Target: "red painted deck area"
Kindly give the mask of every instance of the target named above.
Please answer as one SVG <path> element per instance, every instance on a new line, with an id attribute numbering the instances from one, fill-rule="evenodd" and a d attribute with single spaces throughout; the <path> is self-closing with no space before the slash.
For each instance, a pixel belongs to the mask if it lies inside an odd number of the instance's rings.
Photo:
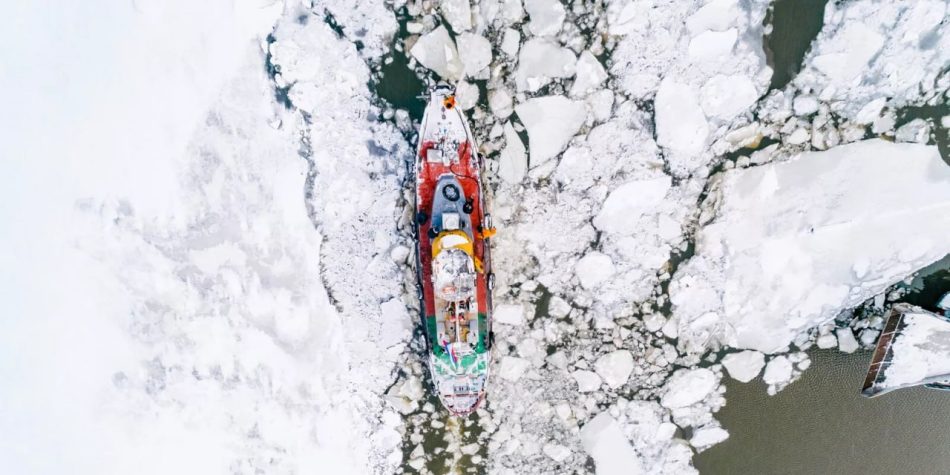
<path id="1" fill-rule="evenodd" d="M 474 251 L 477 258 L 482 261 L 485 272 L 477 274 L 476 283 L 478 314 L 487 314 L 489 310 L 488 305 L 486 276 L 490 266 L 489 257 L 486 253 L 485 241 L 478 236 L 484 220 L 483 198 L 480 194 L 480 164 L 472 158 L 471 143 L 467 141 L 460 145 L 458 151 L 458 163 L 447 166 L 440 162 L 429 162 L 426 158 L 427 151 L 435 146 L 435 142 L 427 141 L 421 145 L 417 159 L 417 211 L 431 217 L 433 196 L 439 177 L 449 172 L 456 176 L 463 188 L 464 199 L 473 199 L 473 210 L 470 215 L 474 234 Z M 431 219 L 427 219 L 425 223 L 418 226 L 418 249 L 422 274 L 422 282 L 426 317 L 435 315 L 434 292 L 431 276 L 432 249 L 428 233 L 431 226 Z"/>

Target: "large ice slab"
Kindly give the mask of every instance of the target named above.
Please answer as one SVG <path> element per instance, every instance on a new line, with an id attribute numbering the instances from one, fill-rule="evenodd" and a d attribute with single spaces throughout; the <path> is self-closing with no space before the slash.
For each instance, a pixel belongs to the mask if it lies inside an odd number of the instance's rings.
<path id="1" fill-rule="evenodd" d="M 913 144 L 896 144 L 876 139 L 845 145 L 823 152 L 806 152 L 786 162 L 727 172 L 722 180 L 715 221 L 699 231 L 695 256 L 678 271 L 671 286 L 671 299 L 680 322 L 680 339 L 699 344 L 700 334 L 690 329 L 702 316 L 705 330 L 715 327 L 719 339 L 727 345 L 773 353 L 788 345 L 799 332 L 834 318 L 842 309 L 852 307 L 950 252 L 950 168 L 941 160 L 936 147 Z M 706 321 L 711 313 L 714 326 Z"/>

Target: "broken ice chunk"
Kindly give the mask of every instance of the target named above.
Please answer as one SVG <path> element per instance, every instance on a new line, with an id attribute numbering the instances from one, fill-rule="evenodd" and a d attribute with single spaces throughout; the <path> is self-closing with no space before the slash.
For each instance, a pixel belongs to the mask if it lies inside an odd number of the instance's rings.
<path id="1" fill-rule="evenodd" d="M 468 110 L 472 108 L 477 104 L 479 96 L 479 90 L 477 85 L 466 81 L 462 81 L 457 84 L 455 94 L 459 108 L 463 110 Z"/>
<path id="2" fill-rule="evenodd" d="M 706 30 L 717 31 L 723 31 L 733 26 L 737 18 L 741 18 L 738 9 L 737 0 L 712 0 L 694 13 L 686 21 L 686 25 L 691 34 L 697 34 Z"/>
<path id="3" fill-rule="evenodd" d="M 837 346 L 837 340 L 834 334 L 830 334 L 822 335 L 817 339 L 817 346 L 821 349 L 828 349 Z"/>
<path id="4" fill-rule="evenodd" d="M 524 324 L 524 307 L 520 304 L 502 304 L 495 308 L 493 317 L 495 321 L 502 324 L 518 326 Z"/>
<path id="5" fill-rule="evenodd" d="M 532 92 L 536 91 L 556 78 L 567 78 L 573 76 L 575 72 L 577 58 L 571 50 L 561 47 L 553 41 L 543 38 L 531 38 L 521 48 L 519 59 L 518 68 L 515 74 L 515 80 L 519 91 L 527 91 Z"/>
<path id="6" fill-rule="evenodd" d="M 503 0 L 502 13 L 504 20 L 509 24 L 520 22 L 524 15 L 524 8 L 521 0 Z"/>
<path id="7" fill-rule="evenodd" d="M 576 65 L 576 78 L 574 83 L 571 88 L 570 93 L 571 97 L 583 97 L 598 87 L 608 76 L 604 68 L 594 55 L 589 51 L 585 51 L 581 53 Z"/>
<path id="8" fill-rule="evenodd" d="M 419 38 L 410 50 L 410 54 L 421 64 L 445 79 L 454 81 L 460 79 L 464 68 L 454 43 L 445 27 L 441 26 Z"/>
<path id="9" fill-rule="evenodd" d="M 729 432 L 718 426 L 705 426 L 695 431 L 689 441 L 692 446 L 698 449 L 699 452 L 706 448 L 710 447 L 723 441 L 729 438 Z"/>
<path id="10" fill-rule="evenodd" d="M 520 49 L 521 34 L 517 30 L 510 28 L 506 28 L 500 48 L 504 53 L 510 57 L 515 57 Z"/>
<path id="11" fill-rule="evenodd" d="M 697 99 L 697 91 L 691 86 L 677 82 L 669 76 L 662 81 L 656 96 L 655 103 L 655 110 L 658 145 L 686 154 L 697 154 L 702 151 L 709 132 L 707 121 Z"/>
<path id="12" fill-rule="evenodd" d="M 585 122 L 587 113 L 585 105 L 582 101 L 573 101 L 562 96 L 545 96 L 531 99 L 517 106 L 515 110 L 527 130 L 529 143 L 529 159 L 532 168 L 540 165 L 558 155 L 567 145 Z"/>
<path id="13" fill-rule="evenodd" d="M 495 116 L 505 120 L 512 112 L 512 98 L 506 89 L 494 89 L 489 92 L 488 100 L 490 108 Z"/>
<path id="14" fill-rule="evenodd" d="M 440 7 L 443 17 L 449 24 L 456 33 L 462 32 L 472 28 L 472 12 L 469 0 L 441 0 Z"/>
<path id="15" fill-rule="evenodd" d="M 653 210 L 664 198 L 672 185 L 671 176 L 663 175 L 653 179 L 628 182 L 618 187 L 609 194 L 600 211 L 593 219 L 594 226 L 599 230 L 624 235 L 632 234 L 642 227 L 638 219 L 644 214 Z"/>
<path id="16" fill-rule="evenodd" d="M 796 97 L 793 102 L 793 109 L 796 115 L 801 116 L 806 116 L 811 114 L 817 112 L 819 105 L 815 97 L 810 95 L 801 95 Z"/>
<path id="17" fill-rule="evenodd" d="M 600 377 L 595 372 L 584 370 L 577 370 L 572 373 L 573 378 L 575 379 L 578 385 L 578 391 L 582 393 L 595 391 L 600 388 L 602 381 Z"/>
<path id="18" fill-rule="evenodd" d="M 524 0 L 524 7 L 529 16 L 530 20 L 527 26 L 528 30 L 533 34 L 537 36 L 552 36 L 556 34 L 560 31 L 566 15 L 565 9 L 562 3 L 558 0 Z"/>
<path id="19" fill-rule="evenodd" d="M 868 64 L 883 46 L 885 38 L 878 32 L 861 23 L 856 22 L 843 27 L 833 45 L 820 50 L 823 53 L 813 58 L 812 63 L 815 68 L 826 75 L 833 81 L 841 83 L 846 83 L 851 81 L 867 68 Z"/>
<path id="20" fill-rule="evenodd" d="M 697 63 L 702 62 L 712 62 L 716 61 L 721 57 L 730 54 L 738 38 L 738 30 L 735 28 L 731 28 L 723 32 L 706 31 L 698 35 L 691 40 L 688 47 L 688 56 L 690 60 Z"/>
<path id="21" fill-rule="evenodd" d="M 516 381 L 521 378 L 530 365 L 529 360 L 511 356 L 506 356 L 501 359 L 499 370 L 499 375 L 500 377 L 509 381 Z"/>
<path id="22" fill-rule="evenodd" d="M 643 468 L 641 462 L 619 424 L 607 412 L 602 412 L 582 427 L 580 434 L 581 445 L 594 461 L 597 475 L 625 475 L 643 473 Z"/>
<path id="23" fill-rule="evenodd" d="M 704 84 L 701 90 L 701 99 L 702 109 L 708 117 L 714 117 L 724 120 L 729 120 L 750 108 L 757 100 L 759 95 L 751 79 L 743 75 L 716 75 Z"/>
<path id="24" fill-rule="evenodd" d="M 489 66 L 492 60 L 491 44 L 487 39 L 480 35 L 466 32 L 459 35 L 457 40 L 458 50 L 462 52 L 461 60 L 464 67 L 464 74 L 468 76 L 475 76 L 484 69 Z"/>
<path id="25" fill-rule="evenodd" d="M 498 174 L 501 179 L 508 183 L 513 184 L 521 183 L 527 171 L 527 159 L 525 147 L 520 138 L 512 126 L 510 122 L 506 122 L 504 128 L 506 144 L 499 157 L 499 163 Z"/>
<path id="26" fill-rule="evenodd" d="M 718 386 L 718 379 L 715 373 L 707 368 L 684 369 L 676 370 L 665 385 L 665 392 L 662 396 L 660 402 L 662 406 L 672 409 L 686 407 L 701 401 Z"/>
<path id="27" fill-rule="evenodd" d="M 614 273 L 615 269 L 611 259 L 603 253 L 594 251 L 587 254 L 576 263 L 575 270 L 582 287 L 589 290 L 593 289 L 609 279 Z"/>
<path id="28" fill-rule="evenodd" d="M 549 443 L 544 445 L 542 451 L 546 455 L 556 462 L 560 463 L 567 459 L 571 455 L 571 451 L 568 447 L 558 444 L 553 443 Z"/>
<path id="29" fill-rule="evenodd" d="M 765 364 L 764 355 L 760 352 L 752 350 L 749 350 L 727 355 L 723 358 L 722 363 L 730 376 L 734 379 L 741 382 L 746 383 L 755 378 L 760 372 Z"/>
<path id="30" fill-rule="evenodd" d="M 778 385 L 788 382 L 792 376 L 792 363 L 784 356 L 777 356 L 772 358 L 766 366 L 763 380 L 766 384 L 773 385 Z"/>
<path id="31" fill-rule="evenodd" d="M 905 124 L 897 129 L 895 135 L 895 139 L 899 142 L 911 142 L 924 144 L 928 142 L 930 135 L 931 128 L 927 121 L 921 118 L 917 118 Z"/>
<path id="32" fill-rule="evenodd" d="M 587 103 L 595 120 L 598 122 L 603 122 L 610 119 L 614 102 L 614 95 L 612 91 L 608 89 L 603 89 L 590 94 L 587 98 Z"/>
<path id="33" fill-rule="evenodd" d="M 633 357 L 630 351 L 626 350 L 617 350 L 600 357 L 595 363 L 595 371 L 611 389 L 617 389 L 623 386 L 627 381 L 633 369 L 634 364 Z"/>

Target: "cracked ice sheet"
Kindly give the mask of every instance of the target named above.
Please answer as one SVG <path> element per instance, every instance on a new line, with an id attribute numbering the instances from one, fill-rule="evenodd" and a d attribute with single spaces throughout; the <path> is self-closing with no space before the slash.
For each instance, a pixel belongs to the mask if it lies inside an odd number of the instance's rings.
<path id="1" fill-rule="evenodd" d="M 948 4 L 941 0 L 922 0 L 910 2 L 845 2 L 829 2 L 825 11 L 825 23 L 803 62 L 803 68 L 791 84 L 795 89 L 819 95 L 822 101 L 834 101 L 833 110 L 850 119 L 856 119 L 862 109 L 874 100 L 887 100 L 893 108 L 929 100 L 948 88 L 946 70 L 950 62 L 950 25 L 947 21 Z M 938 85 L 938 79 L 942 77 L 942 85 Z"/>
<path id="2" fill-rule="evenodd" d="M 852 307 L 950 252 L 950 221 L 944 218 L 950 213 L 950 170 L 932 145 L 896 144 L 876 139 L 840 146 L 824 152 L 806 152 L 786 162 L 727 172 L 716 195 L 720 201 L 715 220 L 698 232 L 696 255 L 678 270 L 670 289 L 675 315 L 679 320 L 681 344 L 699 349 L 711 338 L 730 346 L 771 353 L 781 351 L 802 331 L 833 319 L 841 310 Z"/>

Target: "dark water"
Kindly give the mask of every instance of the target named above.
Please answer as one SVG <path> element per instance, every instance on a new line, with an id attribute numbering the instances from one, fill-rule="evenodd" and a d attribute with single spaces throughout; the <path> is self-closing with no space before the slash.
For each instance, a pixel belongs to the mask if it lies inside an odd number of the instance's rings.
<path id="1" fill-rule="evenodd" d="M 695 457 L 695 466 L 704 474 L 903 474 L 950 473 L 950 393 L 920 387 L 893 392 L 874 399 L 863 398 L 859 393 L 870 358 L 870 351 L 861 351 L 848 355 L 832 350 L 815 350 L 810 352 L 813 363 L 801 379 L 774 396 L 767 396 L 765 385 L 759 380 L 745 384 L 729 379 L 727 383 L 727 404 L 717 415 L 731 434 L 728 440 Z"/>
<path id="2" fill-rule="evenodd" d="M 765 20 L 766 24 L 772 24 L 773 30 L 765 39 L 765 46 L 767 57 L 774 70 L 769 89 L 783 89 L 800 70 L 803 58 L 810 47 L 812 41 L 819 32 L 823 24 L 824 8 L 828 0 L 776 0 L 772 5 Z"/>
<path id="3" fill-rule="evenodd" d="M 911 474 L 950 473 L 950 392 L 932 390 L 920 387 L 895 391 L 873 399 L 867 399 L 859 394 L 871 357 L 871 351 L 860 351 L 850 355 L 834 350 L 814 350 L 809 352 L 813 364 L 802 378 L 774 396 L 767 396 L 766 385 L 759 379 L 745 385 L 726 377 L 727 404 L 716 417 L 730 433 L 730 439 L 694 457 L 695 466 L 704 474 L 746 473 L 775 474 L 813 474 L 824 473 L 847 474 Z M 926 268 L 908 285 L 902 285 L 906 292 L 899 300 L 936 311 L 939 298 L 950 290 L 950 254 L 943 259 Z"/>

